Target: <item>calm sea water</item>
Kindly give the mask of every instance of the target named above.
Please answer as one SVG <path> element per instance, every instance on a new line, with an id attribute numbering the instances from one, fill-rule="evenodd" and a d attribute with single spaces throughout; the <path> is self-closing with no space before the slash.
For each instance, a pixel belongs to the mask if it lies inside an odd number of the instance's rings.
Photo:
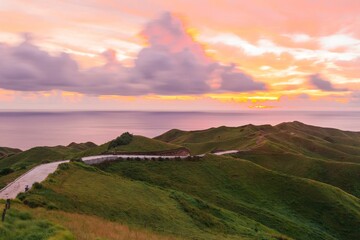
<path id="1" fill-rule="evenodd" d="M 157 136 L 164 132 L 174 128 L 185 130 L 195 130 L 221 126 L 239 126 L 251 123 L 256 125 L 261 124 L 270 124 L 274 125 L 283 122 L 296 120 L 308 124 L 326 127 L 331 127 L 345 130 L 360 131 L 360 112 L 287 112 L 271 111 L 220 113 L 210 112 L 125 112 L 121 111 L 115 112 L 89 112 L 0 112 L 0 146 L 15 147 L 23 149 L 27 149 L 36 146 L 45 146 L 66 145 L 72 142 L 82 142 L 91 141 L 99 144 L 110 140 L 126 131 L 136 134 L 151 137 Z"/>

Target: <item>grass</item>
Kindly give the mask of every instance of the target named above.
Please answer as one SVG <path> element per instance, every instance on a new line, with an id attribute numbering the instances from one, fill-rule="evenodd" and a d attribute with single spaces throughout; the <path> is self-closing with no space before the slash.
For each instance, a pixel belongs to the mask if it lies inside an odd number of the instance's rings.
<path id="1" fill-rule="evenodd" d="M 135 135 L 130 143 L 130 144 L 119 146 L 115 148 L 111 149 L 111 151 L 120 152 L 152 152 L 159 151 L 174 150 L 180 148 L 181 146 L 169 143 L 164 142 L 154 139 L 147 138 L 142 136 Z"/>
<path id="2" fill-rule="evenodd" d="M 21 150 L 19 149 L 4 147 L 0 147 L 0 159 L 5 157 L 10 156 L 17 153 L 21 152 Z"/>
<path id="3" fill-rule="evenodd" d="M 257 126 L 251 125 L 247 125 L 239 127 L 227 127 L 211 128 L 206 130 L 194 131 L 171 130 L 155 138 L 155 139 L 184 146 L 190 149 L 193 154 L 207 153 L 217 150 L 228 150 L 237 149 L 243 151 L 247 151 L 251 150 L 266 154 L 271 153 L 286 153 L 301 154 L 305 156 L 331 161 L 351 162 L 360 163 L 360 133 L 337 130 L 337 129 L 324 128 L 306 125 L 299 122 L 291 122 L 289 123 L 283 123 L 276 126 L 266 125 Z"/>
<path id="4" fill-rule="evenodd" d="M 13 207 L 7 210 L 5 222 L 0 222 L 0 239 L 3 240 L 76 240 L 73 236 L 69 231 L 64 228 L 54 224 L 46 220 L 42 220 L 35 218 L 27 211 L 20 210 Z"/>
<path id="5" fill-rule="evenodd" d="M 98 169 L 77 163 L 63 165 L 62 168 L 48 178 L 41 189 L 34 189 L 20 197 L 26 204 L 34 207 L 39 206 L 74 213 L 90 215 L 122 224 L 126 224 L 131 227 L 148 229 L 154 232 L 182 238 L 211 239 L 253 239 L 258 236 L 267 239 L 276 239 L 272 236 L 283 236 L 277 232 L 247 217 L 216 206 L 200 199 L 184 193 L 142 182 L 130 180 L 120 176 L 103 172 Z"/>
<path id="6" fill-rule="evenodd" d="M 311 180 L 289 176 L 270 171 L 248 161 L 235 159 L 227 157 L 207 156 L 204 160 L 191 162 L 182 161 L 174 162 L 132 162 L 128 161 L 109 164 L 104 164 L 100 166 L 104 171 L 165 188 L 180 191 L 220 208 L 242 215 L 274 230 L 295 239 L 356 239 L 360 237 L 357 227 L 360 223 L 360 203 L 359 199 L 332 186 Z"/>
<path id="7" fill-rule="evenodd" d="M 97 155 L 116 152 L 116 153 L 127 152 L 133 152 L 142 153 L 155 152 L 170 151 L 175 150 L 181 148 L 181 146 L 174 144 L 163 142 L 158 140 L 145 137 L 137 135 L 134 135 L 132 141 L 126 145 L 122 145 L 112 149 L 108 150 L 109 144 L 110 142 L 101 145 L 87 150 L 78 154 L 78 157 Z"/>
<path id="8" fill-rule="evenodd" d="M 70 231 L 76 240 L 97 240 L 101 239 L 112 240 L 174 240 L 178 238 L 159 235 L 149 231 L 131 227 L 112 221 L 106 220 L 102 218 L 85 214 L 73 213 L 56 210 L 49 210 L 42 208 L 28 208 L 27 206 L 20 204 L 14 204 L 14 208 L 29 212 L 35 219 L 45 219 L 59 225 L 63 226 Z"/>
<path id="9" fill-rule="evenodd" d="M 147 152 L 170 151 L 185 147 L 195 154 L 206 153 L 214 151 L 239 149 L 240 153 L 227 157 L 223 156 L 207 155 L 203 158 L 168 160 L 106 162 L 94 167 L 78 162 L 60 165 L 59 169 L 36 188 L 18 196 L 25 205 L 15 204 L 12 210 L 14 215 L 10 217 L 19 230 L 36 229 L 44 222 L 46 227 L 38 230 L 39 234 L 66 234 L 70 231 L 75 239 L 260 239 L 338 240 L 360 239 L 360 199 L 360 133 L 310 126 L 297 122 L 260 126 L 248 125 L 234 128 L 222 127 L 198 131 L 172 130 L 154 139 L 136 136 L 130 144 L 116 148 L 115 152 Z M 15 178 L 28 169 L 44 161 L 51 161 L 71 156 L 76 157 L 108 153 L 108 143 L 98 146 L 89 143 L 81 144 L 73 143 L 66 147 L 36 148 L 0 159 L 0 168 L 10 167 L 16 171 L 0 178 L 0 184 Z M 11 225 L 0 228 L 12 235 Z M 31 218 L 20 219 L 24 211 Z"/>
<path id="10" fill-rule="evenodd" d="M 245 152 L 241 152 L 232 156 L 249 160 L 266 168 L 287 174 L 311 179 L 332 185 L 338 187 L 347 192 L 359 198 L 360 196 L 360 164 L 343 162 L 327 161 L 320 159 L 307 157 L 303 155 L 289 153 L 267 154 L 259 153 L 256 151 L 249 151 Z"/>
<path id="11" fill-rule="evenodd" d="M 283 123 L 275 126 L 267 125 L 256 126 L 252 125 L 247 125 L 239 127 L 225 127 L 211 128 L 206 130 L 192 131 L 171 130 L 155 138 L 156 139 L 185 146 L 190 149 L 193 154 L 207 153 L 218 150 L 225 150 L 238 149 L 240 153 L 233 156 L 249 160 L 266 168 L 287 174 L 310 179 L 333 185 L 357 197 L 360 197 L 360 133 L 306 125 L 295 121 L 296 122 Z"/>
<path id="12" fill-rule="evenodd" d="M 149 231 L 133 228 L 97 217 L 88 215 L 52 210 L 47 210 L 43 208 L 30 208 L 14 200 L 11 205 L 11 209 L 8 212 L 5 222 L 0 224 L 0 240 L 40 240 L 44 239 L 53 240 L 99 240 L 101 239 L 112 240 L 176 240 L 176 238 L 155 234 Z M 5 204 L 2 200 L 0 204 Z"/>
<path id="13" fill-rule="evenodd" d="M 43 147 L 38 147 L 32 148 L 26 151 L 18 152 L 8 156 L 0 159 L 0 170 L 6 168 L 10 168 L 15 171 L 10 174 L 4 176 L 0 176 L 0 188 L 4 187 L 11 182 L 24 173 L 28 171 L 32 168 L 40 164 L 45 163 L 56 161 L 64 159 L 69 159 L 78 153 L 84 151 L 84 150 L 93 148 L 95 145 L 89 142 L 87 143 L 79 143 L 81 144 L 72 143 L 67 146 Z"/>

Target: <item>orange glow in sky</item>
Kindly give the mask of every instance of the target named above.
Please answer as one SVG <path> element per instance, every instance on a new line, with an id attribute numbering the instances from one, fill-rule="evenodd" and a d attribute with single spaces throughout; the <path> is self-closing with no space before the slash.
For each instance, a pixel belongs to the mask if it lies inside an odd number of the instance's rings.
<path id="1" fill-rule="evenodd" d="M 62 1 L 50 0 L 46 1 L 2 0 L 0 6 L 0 109 L 33 109 L 39 108 L 80 109 L 84 108 L 121 110 L 130 108 L 136 110 L 229 110 L 254 109 L 360 110 L 360 0 L 295 0 L 290 3 L 284 0 L 224 1 L 212 1 L 202 0 L 189 2 L 180 0 L 168 1 L 163 0 L 121 1 L 110 0 L 100 1 Z"/>

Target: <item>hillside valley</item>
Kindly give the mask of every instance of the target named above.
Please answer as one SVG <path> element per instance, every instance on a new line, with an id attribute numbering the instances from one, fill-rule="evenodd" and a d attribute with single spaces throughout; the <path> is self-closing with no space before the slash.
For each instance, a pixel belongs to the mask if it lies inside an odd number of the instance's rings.
<path id="1" fill-rule="evenodd" d="M 171 130 L 153 139 L 127 133 L 99 146 L 90 142 L 78 144 L 73 142 L 67 146 L 38 147 L 23 151 L 16 149 L 0 148 L 3 154 L 0 160 L 0 183 L 4 186 L 25 172 L 40 164 L 65 159 L 71 159 L 70 163 L 64 163 L 42 183 L 35 184 L 29 192 L 19 194 L 9 211 L 10 220 L 29 227 L 22 230 L 5 223 L 0 224 L 0 239 L 17 239 L 11 232 L 17 231 L 20 236 L 30 236 L 29 229 L 38 229 L 38 239 L 210 239 L 257 239 L 344 240 L 360 239 L 360 133 L 307 125 L 299 122 L 288 122 L 277 125 L 248 125 L 237 127 L 221 127 L 195 131 Z M 123 154 L 153 154 L 157 156 L 149 160 L 135 159 L 119 159 L 90 166 L 81 161 L 81 157 L 105 154 Z M 178 154 L 178 150 L 191 156 L 182 158 L 166 159 L 167 154 Z M 220 156 L 212 154 L 223 150 L 236 150 L 239 152 Z M 99 231 L 97 224 L 104 226 L 109 230 Z"/>

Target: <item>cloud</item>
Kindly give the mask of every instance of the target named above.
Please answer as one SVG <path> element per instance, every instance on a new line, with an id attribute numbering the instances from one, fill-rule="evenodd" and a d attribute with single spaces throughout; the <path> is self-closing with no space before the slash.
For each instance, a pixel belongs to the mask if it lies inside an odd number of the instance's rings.
<path id="1" fill-rule="evenodd" d="M 251 76 L 241 72 L 234 71 L 234 66 L 230 66 L 225 68 L 221 75 L 222 79 L 222 89 L 226 91 L 241 92 L 259 90 L 265 90 L 266 88 L 264 83 L 254 81 L 254 80 Z"/>
<path id="2" fill-rule="evenodd" d="M 21 91 L 46 91 L 55 89 L 60 90 L 71 91 L 94 95 L 140 95 L 155 94 L 166 95 L 189 94 L 200 94 L 212 92 L 222 92 L 226 91 L 237 92 L 261 90 L 266 90 L 265 84 L 257 81 L 234 66 L 226 66 L 214 61 L 207 57 L 202 46 L 198 43 L 187 33 L 183 24 L 180 20 L 170 13 L 164 13 L 160 17 L 148 23 L 140 34 L 148 41 L 148 46 L 140 50 L 132 67 L 125 67 L 117 60 L 115 50 L 109 50 L 101 54 L 107 62 L 103 65 L 84 70 L 80 70 L 76 61 L 72 59 L 69 55 L 64 53 L 54 56 L 32 44 L 30 35 L 25 35 L 25 41 L 18 46 L 0 45 L 0 88 Z M 214 78 L 221 84 L 214 89 L 208 84 Z"/>
<path id="3" fill-rule="evenodd" d="M 78 76 L 78 68 L 77 63 L 66 54 L 61 54 L 57 56 L 52 56 L 48 53 L 41 50 L 32 44 L 29 35 L 26 35 L 24 42 L 17 46 L 13 47 L 4 44 L 0 44 L 0 60 L 1 64 L 0 69 L 0 87 L 11 90 L 28 91 L 42 91 L 54 89 L 65 89 L 74 84 L 72 80 Z"/>
<path id="4" fill-rule="evenodd" d="M 319 74 L 312 74 L 314 75 L 310 75 L 308 79 L 310 83 L 310 84 L 319 89 L 325 91 L 347 91 L 347 89 L 345 88 L 335 88 L 330 81 L 325 79 Z"/>

